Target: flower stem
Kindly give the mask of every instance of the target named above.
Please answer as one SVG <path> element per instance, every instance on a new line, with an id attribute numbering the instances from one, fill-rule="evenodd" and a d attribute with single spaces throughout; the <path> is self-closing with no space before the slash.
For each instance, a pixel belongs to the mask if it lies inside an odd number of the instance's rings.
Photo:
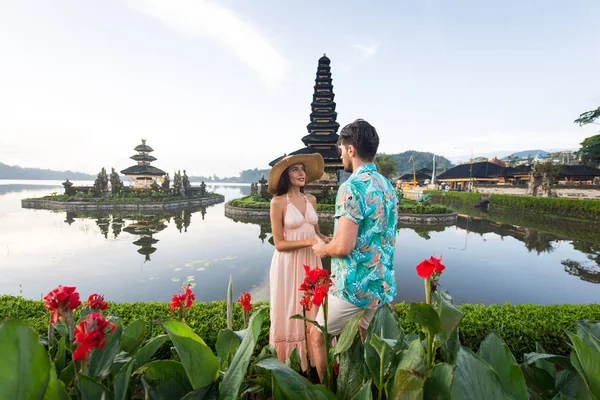
<path id="1" fill-rule="evenodd" d="M 180 306 L 179 313 L 179 318 L 182 323 L 184 319 L 184 307 L 182 306 Z"/>
<path id="2" fill-rule="evenodd" d="M 308 329 L 306 321 L 306 308 L 307 307 L 303 306 L 303 316 L 305 319 L 303 320 L 304 324 L 304 335 L 305 339 L 306 355 L 307 368 L 306 369 L 307 373 L 307 377 L 310 381 L 310 368 L 311 370 L 309 352 L 308 335 L 307 331 Z"/>
<path id="3" fill-rule="evenodd" d="M 426 300 L 426 304 L 431 305 L 431 287 L 430 278 L 425 278 L 424 280 L 425 288 Z"/>
<path id="4" fill-rule="evenodd" d="M 331 341 L 331 337 L 328 332 L 328 327 L 327 323 L 328 319 L 328 297 L 326 296 L 323 302 L 324 326 L 324 334 L 326 358 L 326 366 L 325 377 L 324 381 L 329 383 L 329 390 L 333 390 L 333 373 L 332 369 L 333 365 L 331 361 L 330 350 Z"/>

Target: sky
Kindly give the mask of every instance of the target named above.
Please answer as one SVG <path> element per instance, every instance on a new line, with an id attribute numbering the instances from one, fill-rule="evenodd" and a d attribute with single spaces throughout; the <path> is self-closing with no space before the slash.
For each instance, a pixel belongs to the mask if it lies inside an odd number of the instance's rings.
<path id="1" fill-rule="evenodd" d="M 318 58 L 325 52 L 330 59 L 339 124 L 344 125 L 362 117 L 378 128 L 381 152 L 396 153 L 408 150 L 430 151 L 457 161 L 474 155 L 504 156 L 512 151 L 577 149 L 583 139 L 598 133 L 600 125 L 579 126 L 572 122 L 583 112 L 600 106 L 600 50 L 600 3 L 596 0 L 485 1 L 399 0 L 390 1 L 314 0 L 64 0 L 58 1 L 0 0 L 0 162 L 11 165 L 97 173 L 103 167 L 121 170 L 135 163 L 129 158 L 143 137 L 154 150 L 155 165 L 169 173 L 179 168 L 193 175 L 236 176 L 242 169 L 267 168 L 270 160 L 304 146 L 300 139 L 306 135 Z"/>

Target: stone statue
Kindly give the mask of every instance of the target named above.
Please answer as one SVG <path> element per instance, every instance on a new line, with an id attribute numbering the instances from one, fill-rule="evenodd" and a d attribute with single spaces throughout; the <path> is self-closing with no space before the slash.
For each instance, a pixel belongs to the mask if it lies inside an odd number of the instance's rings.
<path id="1" fill-rule="evenodd" d="M 74 190 L 72 189 L 73 183 L 69 181 L 69 179 L 66 180 L 66 181 L 61 184 L 63 185 L 65 190 L 65 194 L 70 196 L 75 194 Z"/>
<path id="2" fill-rule="evenodd" d="M 205 197 L 206 195 L 206 186 L 204 182 L 205 181 L 202 181 L 200 187 L 199 193 L 199 197 Z"/>
<path id="3" fill-rule="evenodd" d="M 261 178 L 259 179 L 260 187 L 260 195 L 265 198 L 268 197 L 267 186 L 267 181 L 264 176 L 264 174 L 261 174 Z"/>
<path id="4" fill-rule="evenodd" d="M 251 195 L 254 196 L 258 194 L 258 187 L 256 183 L 251 183 L 250 189 L 251 191 Z"/>
<path id="5" fill-rule="evenodd" d="M 184 170 L 182 180 L 184 195 L 188 196 L 189 194 L 190 196 L 190 191 L 191 185 L 188 177 L 186 173 L 186 170 Z"/>

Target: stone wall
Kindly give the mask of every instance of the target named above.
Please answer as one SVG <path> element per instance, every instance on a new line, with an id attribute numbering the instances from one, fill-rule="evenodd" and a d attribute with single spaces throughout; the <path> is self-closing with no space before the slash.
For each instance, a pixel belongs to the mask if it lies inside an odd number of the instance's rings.
<path id="1" fill-rule="evenodd" d="M 171 209 L 182 208 L 192 206 L 199 206 L 215 204 L 224 202 L 224 196 L 213 196 L 215 197 L 193 198 L 161 203 L 123 203 L 101 202 L 63 202 L 47 200 L 25 199 L 21 200 L 22 208 L 57 210 L 97 211 L 130 210 L 144 210 Z"/>
<path id="2" fill-rule="evenodd" d="M 270 220 L 270 209 L 256 209 L 236 207 L 230 206 L 229 204 L 225 204 L 225 216 L 230 218 L 243 219 L 255 219 Z M 333 212 L 317 212 L 318 217 L 321 219 L 332 219 L 334 214 Z"/>

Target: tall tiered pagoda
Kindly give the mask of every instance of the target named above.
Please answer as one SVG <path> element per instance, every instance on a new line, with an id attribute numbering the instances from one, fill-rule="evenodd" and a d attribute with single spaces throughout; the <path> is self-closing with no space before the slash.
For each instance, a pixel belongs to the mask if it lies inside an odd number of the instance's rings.
<path id="1" fill-rule="evenodd" d="M 146 144 L 146 139 L 142 139 L 142 143 L 133 149 L 139 153 L 129 157 L 137 162 L 137 165 L 132 166 L 121 171 L 121 173 L 134 181 L 134 187 L 141 188 L 150 188 L 155 179 L 162 180 L 165 172 L 155 167 L 150 165 L 151 162 L 156 160 L 156 158 L 148 153 L 154 151 L 151 147 Z"/>
<path id="2" fill-rule="evenodd" d="M 338 138 L 339 123 L 336 122 L 337 117 L 336 106 L 334 99 L 332 80 L 330 68 L 330 60 L 325 54 L 318 60 L 318 65 L 315 82 L 313 98 L 311 105 L 310 123 L 306 126 L 309 133 L 301 139 L 306 146 L 287 155 L 320 153 L 323 157 L 325 162 L 325 172 L 333 175 L 338 170 L 343 167 L 340 157 L 337 152 L 336 145 Z M 270 167 L 274 165 L 285 156 L 282 156 L 269 163 Z"/>

